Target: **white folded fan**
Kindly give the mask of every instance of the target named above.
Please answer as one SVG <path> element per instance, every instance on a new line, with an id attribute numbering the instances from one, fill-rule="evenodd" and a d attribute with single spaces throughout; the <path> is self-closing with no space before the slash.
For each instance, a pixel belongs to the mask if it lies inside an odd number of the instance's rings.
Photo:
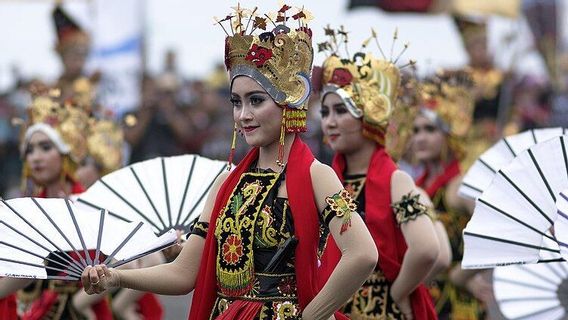
<path id="1" fill-rule="evenodd" d="M 481 194 L 490 184 L 497 172 L 519 154 L 533 145 L 565 134 L 567 129 L 559 127 L 551 128 L 533 129 L 517 134 L 503 138 L 481 155 L 467 171 L 463 179 L 458 191 L 460 195 L 474 199 L 478 198 Z"/>
<path id="2" fill-rule="evenodd" d="M 495 299 L 502 314 L 508 319 L 554 320 L 566 319 L 568 303 L 568 262 L 552 262 L 539 264 L 507 266 L 495 268 L 493 274 L 493 287 Z"/>
<path id="3" fill-rule="evenodd" d="M 196 155 L 185 155 L 170 157 L 161 157 L 133 164 L 111 173 L 101 178 L 85 192 L 78 197 L 78 202 L 96 209 L 107 209 L 112 216 L 127 221 L 143 221 L 152 226 L 155 233 L 160 234 L 172 228 L 188 232 L 190 223 L 201 214 L 209 191 L 218 175 L 227 168 L 227 162 L 214 160 Z"/>
<path id="4" fill-rule="evenodd" d="M 163 249 L 175 243 L 177 239 L 176 231 L 172 230 L 157 238 L 150 226 L 142 222 L 130 223 L 110 218 L 106 211 L 93 212 L 79 209 L 70 200 L 62 199 L 19 198 L 10 200 L 0 200 L 0 277 L 71 280 L 79 280 L 83 269 L 87 266 L 103 263 L 111 267 L 116 267 L 146 255 Z"/>
<path id="5" fill-rule="evenodd" d="M 464 230 L 464 256 L 461 267 L 468 268 L 483 268 L 515 264 L 562 261 L 558 240 L 551 232 L 558 215 L 556 205 L 560 192 L 568 187 L 568 160 L 566 140 L 568 136 L 559 136 L 534 145 L 521 153 L 497 173 L 491 183 L 477 200 L 473 216 Z"/>

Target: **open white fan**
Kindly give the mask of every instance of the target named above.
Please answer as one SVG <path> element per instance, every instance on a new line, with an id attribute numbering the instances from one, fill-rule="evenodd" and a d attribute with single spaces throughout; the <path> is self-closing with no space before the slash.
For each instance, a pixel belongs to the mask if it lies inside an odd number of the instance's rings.
<path id="1" fill-rule="evenodd" d="M 494 269 L 493 278 L 493 286 L 495 298 L 501 312 L 507 319 L 555 320 L 566 319 L 568 304 L 568 262 L 555 262 L 541 264 L 517 266 L 498 267 Z"/>
<path id="2" fill-rule="evenodd" d="M 560 192 L 568 187 L 568 158 L 566 140 L 568 136 L 560 136 L 534 145 L 521 153 L 497 173 L 490 185 L 477 200 L 473 216 L 464 230 L 464 256 L 461 267 L 468 268 L 477 268 L 492 267 L 513 264 L 533 263 L 548 261 L 563 261 L 557 241 L 551 232 L 557 213 L 556 202 Z"/>
<path id="3" fill-rule="evenodd" d="M 149 226 L 143 222 L 129 223 L 110 218 L 104 210 L 99 212 L 81 210 L 73 205 L 70 200 L 62 199 L 17 198 L 10 200 L 0 200 L 0 276 L 9 277 L 44 279 L 79 280 L 83 269 L 87 266 L 103 263 L 111 267 L 116 267 L 153 252 L 161 250 L 175 243 L 178 238 L 173 229 L 157 238 Z"/>
<path id="4" fill-rule="evenodd" d="M 565 134 L 567 129 L 557 127 L 555 128 L 531 129 L 518 134 L 503 138 L 481 155 L 468 170 L 465 175 L 458 191 L 460 195 L 474 199 L 477 199 L 490 184 L 497 172 L 519 154 L 533 145 Z"/>
<path id="5" fill-rule="evenodd" d="M 184 155 L 171 157 L 161 157 L 133 164 L 111 173 L 101 178 L 78 198 L 78 202 L 97 209 L 107 209 L 111 215 L 128 222 L 133 221 L 144 221 L 151 225 L 155 233 L 160 234 L 172 228 L 187 231 L 190 223 L 201 214 L 207 195 L 214 181 L 221 172 L 227 168 L 227 162 L 213 160 L 196 155 Z"/>

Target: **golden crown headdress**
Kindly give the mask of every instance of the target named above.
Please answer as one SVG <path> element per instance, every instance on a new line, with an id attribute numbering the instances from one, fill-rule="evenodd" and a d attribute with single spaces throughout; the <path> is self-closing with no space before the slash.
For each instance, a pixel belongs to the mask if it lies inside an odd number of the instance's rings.
<path id="1" fill-rule="evenodd" d="M 27 141 L 35 131 L 46 131 L 56 145 L 61 153 L 68 154 L 75 163 L 79 163 L 87 156 L 87 132 L 89 124 L 89 114 L 80 107 L 69 102 L 63 103 L 60 100 L 60 93 L 59 89 L 39 88 L 32 89 L 32 104 L 27 108 L 28 119 L 25 130 L 24 140 L 22 144 L 24 148 Z M 57 135 L 52 135 L 53 131 Z"/>
<path id="2" fill-rule="evenodd" d="M 443 131 L 448 135 L 448 143 L 450 148 L 454 153 L 454 157 L 459 160 L 463 159 L 466 155 L 465 144 L 468 133 L 473 121 L 474 101 L 471 91 L 474 84 L 468 70 L 458 70 L 456 71 L 440 71 L 433 77 L 424 81 L 420 86 L 419 90 L 420 100 L 419 109 L 417 113 L 427 118 L 438 126 Z"/>
<path id="3" fill-rule="evenodd" d="M 311 89 L 310 76 L 313 59 L 313 50 L 311 42 L 312 33 L 306 23 L 313 18 L 305 8 L 298 8 L 296 13 L 289 17 L 290 6 L 284 5 L 275 13 L 261 15 L 257 13 L 257 8 L 250 10 L 239 7 L 234 7 L 234 13 L 220 20 L 215 17 L 215 22 L 221 26 L 227 35 L 225 43 L 225 64 L 230 76 L 231 83 L 237 76 L 249 76 L 261 85 L 277 104 L 291 111 L 285 115 L 286 132 L 300 132 L 306 130 L 306 118 L 307 102 Z M 286 25 L 290 18 L 296 22 L 297 26 Z M 228 22 L 230 26 L 230 34 L 223 24 Z M 263 30 L 258 34 L 254 34 L 258 30 Z M 269 25 L 274 26 L 270 31 Z"/>
<path id="4" fill-rule="evenodd" d="M 396 105 L 399 92 L 400 80 L 400 71 L 396 63 L 409 45 L 405 44 L 403 49 L 394 60 L 392 56 L 395 40 L 391 49 L 391 58 L 387 59 L 378 41 L 376 32 L 372 30 L 371 36 L 363 42 L 361 49 L 351 57 L 347 48 L 348 34 L 342 26 L 337 30 L 332 29 L 328 26 L 324 30 L 330 40 L 318 44 L 318 50 L 330 53 L 324 62 L 322 68 L 321 82 L 323 93 L 322 97 L 331 92 L 336 93 L 341 97 L 345 105 L 352 115 L 363 120 L 363 134 L 373 140 L 384 145 L 386 127 Z M 375 58 L 370 52 L 363 52 L 374 38 L 383 59 Z M 341 58 L 339 52 L 343 44 L 347 57 Z M 395 30 L 394 41 L 398 36 Z M 411 60 L 408 65 L 415 64 Z"/>
<path id="5" fill-rule="evenodd" d="M 433 77 L 424 81 L 420 89 L 421 113 L 430 112 L 435 113 L 439 127 L 451 136 L 460 137 L 465 137 L 472 123 L 472 117 L 474 109 L 474 101 L 471 92 L 473 85 L 472 79 L 468 71 L 463 70 L 457 71 L 440 71 Z"/>
<path id="6" fill-rule="evenodd" d="M 397 105 L 391 117 L 386 131 L 385 148 L 389 155 L 396 161 L 404 157 L 410 149 L 409 141 L 413 134 L 413 122 L 419 110 L 418 105 L 420 105 L 420 84 L 416 74 L 415 66 L 412 65 L 411 72 L 401 72 L 401 91 Z"/>
<path id="7" fill-rule="evenodd" d="M 124 137 L 122 129 L 113 121 L 109 119 L 92 119 L 90 124 L 87 142 L 89 153 L 101 171 L 101 176 L 109 173 L 120 168 L 122 164 L 122 155 L 124 143 Z"/>

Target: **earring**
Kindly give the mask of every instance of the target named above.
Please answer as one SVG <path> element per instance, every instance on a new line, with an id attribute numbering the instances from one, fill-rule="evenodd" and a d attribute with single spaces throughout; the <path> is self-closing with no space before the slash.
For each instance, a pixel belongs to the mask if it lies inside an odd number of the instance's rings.
<path id="1" fill-rule="evenodd" d="M 227 169 L 229 171 L 231 170 L 235 152 L 236 146 L 236 141 L 237 131 L 239 131 L 239 134 L 242 134 L 241 130 L 238 130 L 237 125 L 237 123 L 235 122 L 232 136 L 232 140 L 230 152 L 228 160 Z"/>

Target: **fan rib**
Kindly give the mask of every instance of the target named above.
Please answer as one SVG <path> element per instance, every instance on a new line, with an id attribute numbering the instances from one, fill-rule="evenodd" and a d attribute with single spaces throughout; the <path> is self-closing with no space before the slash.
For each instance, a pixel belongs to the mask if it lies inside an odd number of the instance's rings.
<path id="1" fill-rule="evenodd" d="M 529 229 L 551 240 L 556 241 L 556 239 L 549 235 L 545 233 L 526 223 L 510 214 L 479 197 L 478 201 L 486 205 L 494 210 L 511 219 L 515 221 Z"/>
<path id="2" fill-rule="evenodd" d="M 513 157 L 516 157 L 517 155 L 514 151 L 507 139 L 508 138 L 503 138 L 503 140 L 508 149 L 511 153 Z"/>
<path id="3" fill-rule="evenodd" d="M 143 218 L 148 222 L 158 229 L 162 229 L 159 227 L 154 223 L 144 214 L 126 199 L 117 192 L 105 182 L 101 179 L 101 183 L 106 187 L 130 207 Z"/>
<path id="4" fill-rule="evenodd" d="M 188 176 L 184 189 L 182 198 L 178 212 L 176 222 L 175 226 L 176 225 L 177 227 L 180 223 L 180 219 L 181 217 L 184 204 L 187 197 L 187 193 L 189 188 L 190 182 L 192 178 L 194 170 L 196 159 L 196 157 L 193 157 Z"/>
<path id="5" fill-rule="evenodd" d="M 530 301 L 556 301 L 559 299 L 556 297 L 517 297 L 515 298 L 506 298 L 499 300 L 496 301 L 499 303 L 509 303 L 513 302 Z"/>
<path id="6" fill-rule="evenodd" d="M 67 274 L 66 270 L 54 267 L 47 266 L 45 265 L 41 265 L 33 263 L 5 258 L 0 257 L 0 261 L 4 261 L 6 262 L 29 266 L 34 267 L 41 269 L 47 269 L 55 271 L 62 272 Z M 65 278 L 61 280 L 77 280 L 78 278 L 67 276 L 68 277 L 58 276 L 51 276 L 47 275 L 47 279 L 54 279 L 51 277 Z M 19 275 L 21 278 L 23 276 L 26 278 L 31 279 L 37 279 L 37 277 L 25 277 L 24 275 Z M 17 277 L 18 275 L 13 275 L 10 276 L 13 277 Z"/>
<path id="7" fill-rule="evenodd" d="M 107 265 L 114 257 L 124 246 L 142 226 L 144 224 L 140 221 L 137 225 L 129 234 L 112 253 L 107 258 L 102 264 Z"/>
<path id="8" fill-rule="evenodd" d="M 97 210 L 106 210 L 109 215 L 119 219 L 125 222 L 126 222 L 130 223 L 134 221 L 129 220 L 110 211 L 106 209 L 96 205 L 92 203 L 81 198 L 80 197 L 77 201 L 82 203 L 93 208 Z M 155 226 L 151 221 L 149 221 L 147 222 Z"/>
<path id="9" fill-rule="evenodd" d="M 552 273 L 559 279 L 563 279 L 564 278 L 550 263 L 546 263 L 545 265 L 550 271 Z"/>
<path id="10" fill-rule="evenodd" d="M 530 129 L 532 140 L 533 138 L 533 145 L 538 143 L 538 141 L 536 137 L 536 134 L 534 129 Z"/>
<path id="11" fill-rule="evenodd" d="M 94 261 L 94 265 L 98 265 L 99 263 L 100 251 L 102 239 L 103 230 L 104 228 L 105 215 L 106 210 L 102 209 L 100 211 L 99 227 L 98 229 L 97 242 L 96 251 Z"/>
<path id="12" fill-rule="evenodd" d="M 64 200 L 73 223 L 75 228 L 85 255 L 85 259 L 87 260 L 87 265 L 85 265 L 85 267 L 88 265 L 93 265 L 93 262 L 91 258 L 86 245 L 81 231 L 78 224 L 74 213 L 70 205 L 70 199 L 66 199 Z M 82 258 L 81 260 L 83 262 L 84 262 Z"/>
<path id="13" fill-rule="evenodd" d="M 509 183 L 511 185 L 532 205 L 549 223 L 552 227 L 553 221 L 531 200 L 512 180 L 501 170 L 499 172 Z"/>
<path id="14" fill-rule="evenodd" d="M 502 282 L 520 286 L 520 287 L 524 287 L 536 289 L 548 292 L 556 292 L 556 290 L 548 287 L 541 286 L 536 284 L 509 279 L 494 277 L 494 282 Z"/>
<path id="15" fill-rule="evenodd" d="M 38 234 L 58 250 L 64 253 L 70 260 L 69 262 L 73 261 L 78 264 L 78 262 L 65 252 L 46 236 L 42 233 L 34 226 L 28 221 L 3 199 L 1 199 L 2 203 L 3 203 L 14 213 L 23 221 L 29 226 Z M 24 235 L 11 226 L 3 222 L 2 223 L 14 231 L 23 236 L 31 240 L 32 239 Z M 79 269 L 82 269 L 83 266 L 79 265 Z M 43 210 L 42 212 L 47 215 Z M 51 218 L 47 218 L 51 221 Z M 47 251 L 53 251 L 48 249 Z M 60 234 L 62 232 L 59 230 Z M 33 242 L 37 244 L 34 240 Z M 66 239 L 64 235 L 62 234 L 64 237 Z M 34 198 L 31 199 L 34 200 Z"/>
<path id="16" fill-rule="evenodd" d="M 64 268 L 68 268 L 68 266 L 60 262 L 33 252 L 16 246 L 6 242 L 0 240 L 0 244 L 3 245 L 10 247 L 17 250 L 36 257 L 42 259 L 43 259 L 58 265 Z M 81 274 L 76 271 L 69 269 L 65 269 L 65 274 L 70 274 L 76 276 L 80 278 Z M 61 270 L 56 270 L 59 271 Z"/>
<path id="17" fill-rule="evenodd" d="M 462 185 L 467 187 L 471 189 L 480 193 L 484 192 L 483 191 L 483 190 L 476 187 L 466 182 L 462 182 Z"/>
<path id="18" fill-rule="evenodd" d="M 528 149 L 528 153 L 539 174 L 540 178 L 541 178 L 554 202 L 556 202 L 556 197 L 553 192 L 548 182 L 541 169 L 539 164 L 537 162 L 531 149 Z"/>
<path id="19" fill-rule="evenodd" d="M 175 242 L 173 243 L 167 243 L 161 246 L 157 247 L 153 249 L 139 254 L 129 258 L 115 262 L 110 264 L 109 267 L 116 268 L 121 266 L 125 264 L 138 259 L 146 255 L 156 252 L 160 251 L 173 245 Z"/>
<path id="20" fill-rule="evenodd" d="M 227 167 L 224 167 L 220 169 L 215 177 L 215 179 L 212 179 L 209 184 L 205 190 L 200 196 L 199 198 L 192 207 L 182 222 L 182 225 L 186 225 L 185 224 L 189 219 L 194 211 L 205 196 L 209 191 L 213 185 L 217 178 L 226 168 Z"/>
<path id="21" fill-rule="evenodd" d="M 485 161 L 482 159 L 480 158 L 478 159 L 481 164 L 482 164 L 487 168 L 493 173 L 495 174 L 497 171 L 493 168 Z"/>
<path id="22" fill-rule="evenodd" d="M 52 225 L 59 233 L 63 239 L 67 242 L 79 259 L 81 264 L 82 262 L 81 268 L 83 268 L 87 266 L 85 261 L 73 244 L 65 234 L 57 225 L 51 218 L 45 210 L 39 203 L 35 198 L 31 198 L 34 203 L 44 215 Z M 76 260 L 72 258 L 72 260 L 76 261 Z M 59 248 L 56 249 L 60 250 Z"/>
<path id="23" fill-rule="evenodd" d="M 540 274 L 535 272 L 524 266 L 519 266 L 519 268 L 523 270 L 528 274 L 530 274 L 537 278 L 542 280 L 543 281 L 556 286 L 557 284 L 557 283 L 548 278 L 547 278 Z"/>
<path id="24" fill-rule="evenodd" d="M 560 253 L 560 251 L 559 250 L 543 247 L 537 246 L 530 244 L 523 243 L 511 240 L 497 238 L 485 235 L 483 235 L 466 231 L 464 231 L 464 235 L 467 235 L 475 237 L 482 238 L 499 242 L 508 243 L 514 245 L 520 246 L 547 251 L 556 253 Z"/>
<path id="25" fill-rule="evenodd" d="M 165 194 L 165 200 L 167 209 L 169 226 L 164 229 L 168 229 L 173 227 L 172 222 L 172 216 L 171 212 L 169 194 L 167 178 L 164 158 L 162 156 L 161 161 L 163 179 Z"/>
<path id="26" fill-rule="evenodd" d="M 561 143 L 563 156 L 566 172 L 567 178 L 568 180 L 568 156 L 566 150 L 564 135 L 560 137 Z M 562 129 L 565 130 L 565 128 Z"/>
<path id="27" fill-rule="evenodd" d="M 78 262 L 69 255 L 64 251 L 53 243 L 46 239 L 52 245 L 60 252 L 62 252 L 65 256 L 69 258 L 69 260 L 68 260 L 61 256 L 56 252 L 46 247 L 40 243 L 19 231 L 7 224 L 3 221 L 0 221 L 0 223 L 4 225 L 13 231 L 39 247 L 45 250 L 45 251 L 53 253 L 55 256 L 68 263 L 70 267 L 76 268 L 75 270 L 79 272 L 82 272 L 82 266 L 76 267 Z"/>
<path id="28" fill-rule="evenodd" d="M 139 186 L 142 190 L 143 192 L 150 204 L 159 220 L 162 224 L 164 229 L 160 228 L 162 230 L 168 229 L 167 228 L 167 227 L 160 215 L 153 202 L 149 196 L 145 188 L 141 182 L 137 174 L 133 168 L 134 167 L 130 167 L 130 170 L 134 176 Z"/>

